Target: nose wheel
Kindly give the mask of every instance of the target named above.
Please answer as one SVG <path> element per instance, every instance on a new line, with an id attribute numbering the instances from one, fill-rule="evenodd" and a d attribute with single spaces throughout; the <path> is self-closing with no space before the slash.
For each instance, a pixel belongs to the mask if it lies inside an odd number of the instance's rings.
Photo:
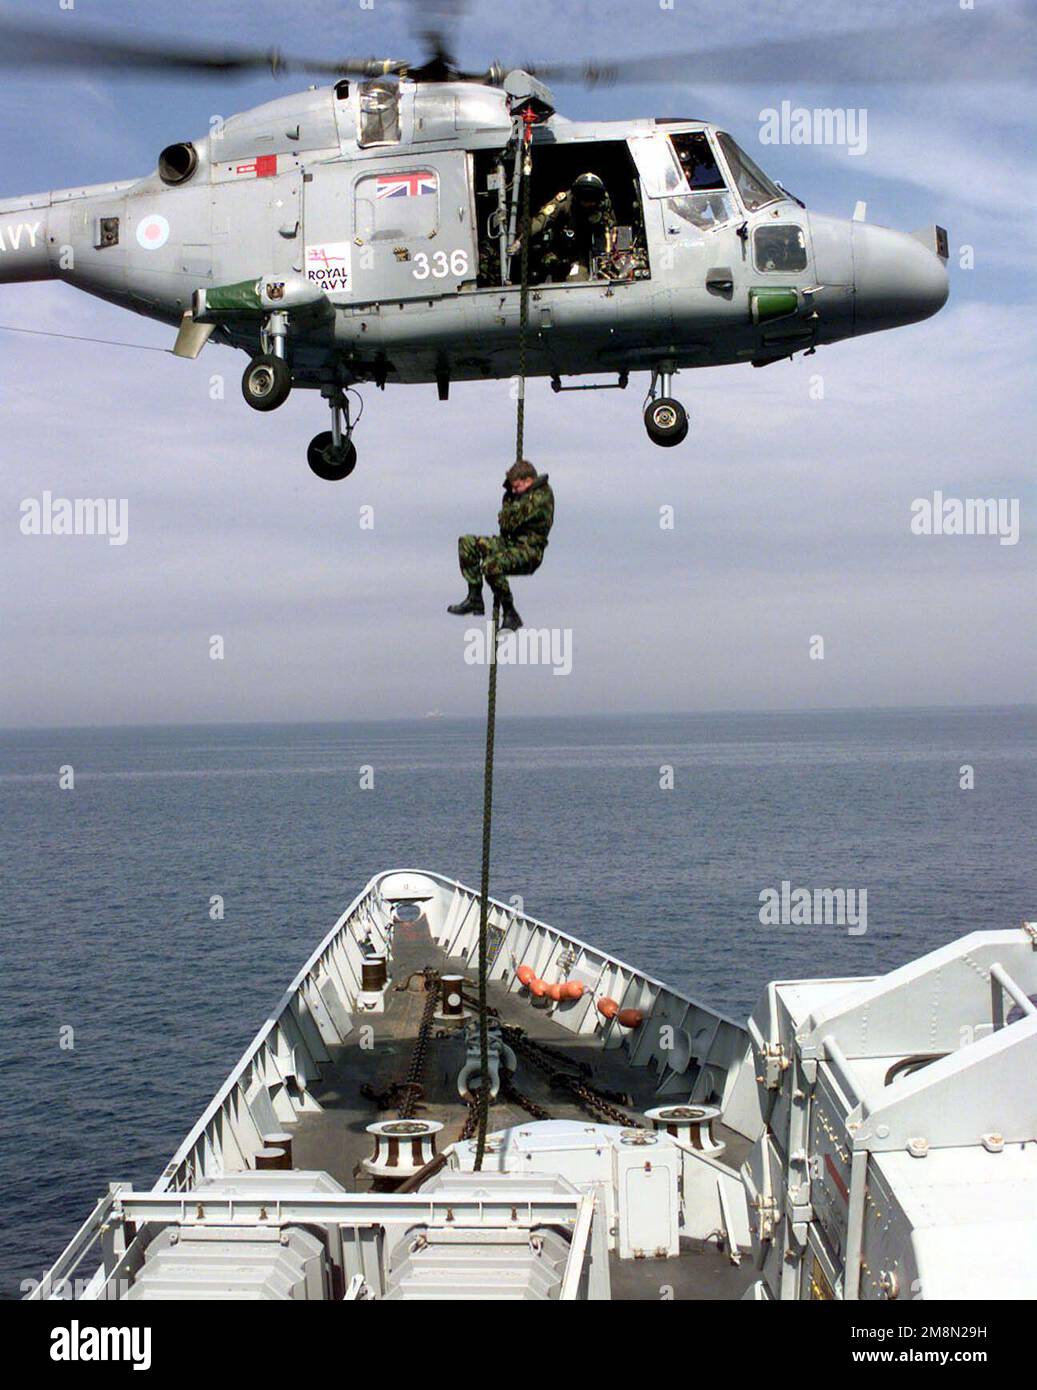
<path id="1" fill-rule="evenodd" d="M 659 446 L 672 447 L 681 443 L 687 436 L 689 429 L 688 415 L 682 404 L 670 395 L 673 372 L 659 367 L 653 374 L 648 400 L 644 412 L 645 427 L 650 439 Z M 660 396 L 656 395 L 657 383 L 661 391 Z"/>
<path id="2" fill-rule="evenodd" d="M 261 354 L 253 358 L 245 370 L 242 380 L 242 393 L 247 404 L 257 411 L 266 412 L 275 410 L 287 400 L 292 388 L 292 373 L 286 362 L 281 358 L 272 354 Z"/>
<path id="3" fill-rule="evenodd" d="M 340 481 L 351 475 L 357 464 L 357 451 L 350 437 L 362 413 L 362 404 L 355 420 L 351 418 L 349 392 L 338 386 L 324 388 L 321 393 L 328 400 L 332 413 L 332 429 L 318 434 L 311 441 L 306 455 L 309 467 L 317 477 L 329 482 Z"/>
<path id="4" fill-rule="evenodd" d="M 247 404 L 258 412 L 274 411 L 286 401 L 292 389 L 293 375 L 287 360 L 287 342 L 288 322 L 285 313 L 275 312 L 266 317 L 260 337 L 261 352 L 251 360 L 242 377 L 242 393 Z"/>

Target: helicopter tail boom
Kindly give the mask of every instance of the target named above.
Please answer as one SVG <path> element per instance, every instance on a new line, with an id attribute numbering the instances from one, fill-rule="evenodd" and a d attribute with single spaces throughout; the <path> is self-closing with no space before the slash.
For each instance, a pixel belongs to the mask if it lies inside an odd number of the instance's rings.
<path id="1" fill-rule="evenodd" d="M 16 283 L 56 278 L 56 272 L 51 263 L 51 248 L 49 240 L 49 222 L 51 196 L 47 194 L 35 197 L 10 200 L 0 203 L 0 283 Z"/>
<path id="2" fill-rule="evenodd" d="M 0 200 L 0 284 L 68 278 L 75 268 L 75 253 L 91 246 L 96 250 L 118 246 L 118 221 L 106 215 L 106 205 L 135 183 L 134 179 L 120 182 L 55 190 L 46 193 Z M 91 217 L 92 209 L 82 204 L 98 199 L 97 216 Z"/>

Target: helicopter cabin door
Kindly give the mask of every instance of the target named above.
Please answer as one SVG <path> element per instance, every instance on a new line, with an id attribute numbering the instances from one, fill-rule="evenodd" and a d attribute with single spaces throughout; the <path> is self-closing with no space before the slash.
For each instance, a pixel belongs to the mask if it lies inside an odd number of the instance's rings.
<path id="1" fill-rule="evenodd" d="M 423 299 L 455 293 L 463 282 L 475 279 L 476 261 L 465 152 L 460 151 L 415 152 L 312 167 L 306 181 L 304 214 L 306 276 L 339 302 L 358 304 Z"/>

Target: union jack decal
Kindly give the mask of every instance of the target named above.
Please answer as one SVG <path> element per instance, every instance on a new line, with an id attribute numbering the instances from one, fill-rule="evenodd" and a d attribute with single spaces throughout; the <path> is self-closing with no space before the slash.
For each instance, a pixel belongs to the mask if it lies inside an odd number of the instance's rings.
<path id="1" fill-rule="evenodd" d="M 376 189 L 378 198 L 422 196 L 435 193 L 437 189 L 437 179 L 434 171 L 424 170 L 378 175 Z"/>

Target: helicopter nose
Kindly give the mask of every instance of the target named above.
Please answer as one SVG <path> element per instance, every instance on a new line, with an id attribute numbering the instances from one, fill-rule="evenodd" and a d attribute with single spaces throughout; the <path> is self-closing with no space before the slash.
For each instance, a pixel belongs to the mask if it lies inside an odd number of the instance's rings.
<path id="1" fill-rule="evenodd" d="M 937 312 L 946 303 L 949 287 L 946 267 L 937 255 L 912 235 L 862 222 L 853 222 L 855 334 L 859 335 L 922 321 Z"/>

